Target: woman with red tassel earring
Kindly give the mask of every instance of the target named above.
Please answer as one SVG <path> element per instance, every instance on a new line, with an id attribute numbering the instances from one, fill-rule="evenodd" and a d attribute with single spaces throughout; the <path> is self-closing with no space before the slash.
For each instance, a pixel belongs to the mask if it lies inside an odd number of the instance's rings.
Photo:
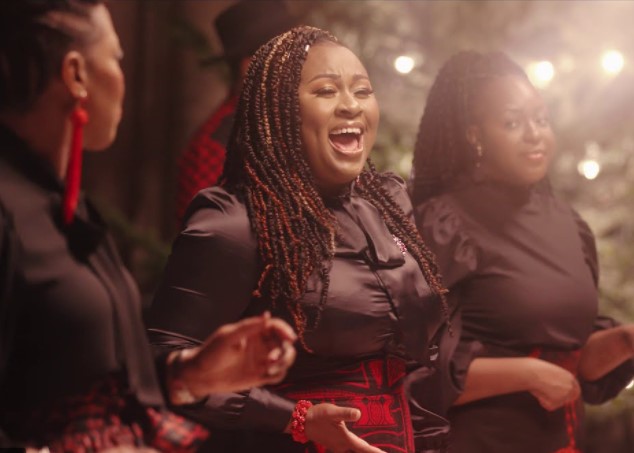
<path id="1" fill-rule="evenodd" d="M 101 219 L 80 193 L 82 149 L 103 150 L 113 143 L 122 113 L 124 81 L 119 62 L 123 55 L 107 7 L 99 0 L 1 0 L 0 13 L 0 447 L 22 446 L 29 451 L 46 448 L 50 452 L 83 451 L 163 451 L 178 452 L 193 451 L 209 434 L 204 428 L 169 411 L 165 404 L 182 405 L 203 401 L 210 393 L 244 390 L 254 386 L 280 382 L 295 357 L 295 334 L 287 323 L 267 313 L 221 328 L 196 347 L 153 357 L 141 319 L 139 293 L 120 259 Z"/>

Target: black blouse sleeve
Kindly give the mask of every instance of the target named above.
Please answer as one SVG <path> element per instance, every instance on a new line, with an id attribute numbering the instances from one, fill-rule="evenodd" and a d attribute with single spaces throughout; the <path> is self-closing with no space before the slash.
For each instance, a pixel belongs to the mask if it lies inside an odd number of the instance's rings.
<path id="1" fill-rule="evenodd" d="M 189 209 L 185 228 L 175 241 L 163 278 L 149 311 L 148 320 L 150 340 L 159 353 L 198 344 L 219 327 L 224 324 L 237 321 L 246 314 L 251 298 L 251 293 L 257 280 L 257 253 L 255 241 L 244 206 L 224 190 L 216 187 L 204 190 L 197 195 Z M 295 403 L 272 393 L 265 389 L 253 389 L 243 393 L 213 395 L 204 404 L 173 408 L 189 417 L 217 428 L 229 428 L 283 431 L 291 416 Z"/>
<path id="2" fill-rule="evenodd" d="M 584 401 L 590 404 L 601 404 L 616 397 L 634 378 L 634 359 L 629 359 L 617 367 L 601 378 L 595 381 L 588 381 L 580 380 L 580 384 Z M 594 332 L 615 327 L 619 324 L 609 317 L 598 316 L 594 325 Z"/>
<path id="3" fill-rule="evenodd" d="M 15 323 L 14 318 L 17 307 L 11 303 L 11 298 L 10 294 L 12 285 L 14 280 L 14 272 L 18 248 L 17 243 L 9 214 L 6 212 L 1 202 L 0 205 L 0 386 L 3 384 L 7 362 L 13 338 Z M 0 447 L 8 447 L 13 445 L 0 426 Z"/>
<path id="4" fill-rule="evenodd" d="M 420 390 L 421 403 L 428 409 L 440 414 L 444 415 L 463 391 L 467 372 L 471 363 L 478 355 L 482 349 L 482 344 L 477 340 L 466 338 L 463 334 L 460 307 L 459 308 L 461 284 L 476 272 L 478 266 L 479 254 L 477 245 L 464 227 L 461 217 L 449 203 L 439 198 L 435 198 L 417 206 L 414 212 L 418 229 L 426 244 L 435 255 L 445 286 L 449 289 L 448 302 L 452 312 L 451 321 L 451 332 L 446 326 L 439 332 L 434 340 L 440 347 L 436 361 L 436 371 Z"/>
<path id="5" fill-rule="evenodd" d="M 580 381 L 584 401 L 590 404 L 601 404 L 615 397 L 631 382 L 634 377 L 634 358 L 626 361 L 610 372 L 601 378 L 595 381 Z M 598 285 L 599 273 L 598 261 L 595 238 L 588 224 L 573 210 L 573 215 L 578 228 L 579 233 L 582 243 L 585 260 L 593 276 L 596 285 Z M 619 326 L 616 321 L 606 316 L 598 316 L 593 327 L 594 332 Z"/>
<path id="6" fill-rule="evenodd" d="M 589 226 L 576 211 L 572 210 L 573 217 L 578 229 L 578 233 L 582 244 L 585 261 L 591 272 L 595 285 L 598 286 L 599 276 L 599 270 L 598 257 L 595 238 L 593 233 Z"/>

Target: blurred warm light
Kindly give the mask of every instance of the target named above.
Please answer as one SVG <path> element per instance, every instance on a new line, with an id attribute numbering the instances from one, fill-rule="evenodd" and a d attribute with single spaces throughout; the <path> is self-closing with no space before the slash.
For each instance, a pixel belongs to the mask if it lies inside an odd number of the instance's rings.
<path id="1" fill-rule="evenodd" d="M 412 169 L 412 159 L 411 154 L 407 153 L 404 153 L 402 157 L 398 162 L 396 166 L 400 174 L 405 175 L 411 175 Z"/>
<path id="2" fill-rule="evenodd" d="M 539 88 L 544 88 L 549 85 L 553 78 L 554 78 L 555 73 L 554 65 L 550 62 L 545 60 L 543 61 L 535 62 L 530 64 L 528 68 L 528 75 L 532 83 Z"/>
<path id="3" fill-rule="evenodd" d="M 593 159 L 584 159 L 579 163 L 577 168 L 580 174 L 590 181 L 596 178 L 600 172 L 601 168 L 599 163 Z"/>
<path id="4" fill-rule="evenodd" d="M 625 61 L 623 56 L 620 51 L 614 50 L 610 50 L 603 53 L 601 60 L 602 67 L 605 72 L 611 75 L 615 75 L 620 73 L 623 68 Z"/>
<path id="5" fill-rule="evenodd" d="M 627 388 L 628 390 L 632 388 L 633 386 L 634 388 L 634 380 L 633 380 L 626 386 L 626 390 Z"/>
<path id="6" fill-rule="evenodd" d="M 572 56 L 568 55 L 564 55 L 560 60 L 557 65 L 558 71 L 561 72 L 566 73 L 570 73 L 574 71 L 576 67 L 575 59 Z"/>
<path id="7" fill-rule="evenodd" d="M 394 62 L 394 66 L 397 71 L 402 74 L 407 74 L 411 72 L 415 66 L 415 62 L 413 58 L 408 56 L 398 56 Z"/>

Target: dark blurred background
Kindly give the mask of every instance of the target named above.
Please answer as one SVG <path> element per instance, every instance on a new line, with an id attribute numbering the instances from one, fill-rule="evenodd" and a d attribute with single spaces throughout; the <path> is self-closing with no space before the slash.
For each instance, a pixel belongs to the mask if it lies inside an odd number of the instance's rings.
<path id="1" fill-rule="evenodd" d="M 597 236 L 601 267 L 601 310 L 626 322 L 634 321 L 634 25 L 634 1 L 598 1 L 392 0 L 292 0 L 287 4 L 305 23 L 329 29 L 361 57 L 370 74 L 382 110 L 381 129 L 373 157 L 382 169 L 391 169 L 408 176 L 413 145 L 426 94 L 441 64 L 460 49 L 501 50 L 523 65 L 548 102 L 559 143 L 559 154 L 552 171 L 552 182 L 561 197 L 567 198 L 589 223 Z M 109 5 L 126 54 L 123 64 L 127 79 L 125 112 L 117 141 L 108 152 L 87 155 L 84 185 L 112 225 L 127 262 L 148 298 L 151 294 L 178 228 L 175 218 L 176 161 L 191 134 L 228 93 L 228 70 L 220 64 L 204 66 L 201 61 L 222 51 L 212 25 L 215 16 L 234 1 L 230 0 L 110 0 Z M 608 404 L 589 408 L 589 453 L 634 453 L 634 388 Z"/>

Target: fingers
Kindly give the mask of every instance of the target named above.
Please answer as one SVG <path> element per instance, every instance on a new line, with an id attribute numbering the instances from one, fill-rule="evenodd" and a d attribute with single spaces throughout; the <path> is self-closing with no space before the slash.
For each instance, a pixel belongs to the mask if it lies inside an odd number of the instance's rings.
<path id="1" fill-rule="evenodd" d="M 338 421 L 348 422 L 352 422 L 357 421 L 361 417 L 361 413 L 358 409 L 354 408 L 334 406 L 333 404 L 329 411 L 331 416 Z"/>
<path id="2" fill-rule="evenodd" d="M 356 453 L 387 453 L 382 450 L 367 443 L 367 442 L 353 434 L 351 434 L 354 438 L 351 443 L 354 445 L 350 448 L 346 450 Z"/>
<path id="3" fill-rule="evenodd" d="M 263 334 L 274 339 L 278 342 L 286 341 L 295 342 L 297 337 L 292 328 L 284 321 L 278 318 L 271 318 L 269 312 L 265 312 L 263 315 L 246 318 L 236 322 L 224 325 L 215 331 L 207 340 L 218 340 L 229 343 L 240 342 L 243 338 Z"/>
<path id="4" fill-rule="evenodd" d="M 244 337 L 251 336 L 262 332 L 265 328 L 266 324 L 270 321 L 267 317 L 261 316 L 256 316 L 243 319 L 234 323 L 226 324 L 216 330 L 207 340 L 220 339 L 224 342 L 230 343 L 239 341 Z"/>
<path id="5" fill-rule="evenodd" d="M 293 364 L 296 356 L 296 350 L 290 343 L 284 342 L 282 346 L 270 352 L 268 365 L 266 373 L 271 379 L 269 383 L 276 383 L 282 380 L 290 366 Z M 272 358 L 277 357 L 276 360 Z"/>
<path id="6" fill-rule="evenodd" d="M 384 451 L 378 448 L 371 445 L 366 441 L 357 436 L 346 429 L 349 439 L 350 446 L 348 447 L 347 451 L 352 451 L 355 453 L 385 453 Z"/>
<path id="7" fill-rule="evenodd" d="M 266 324 L 266 326 L 270 333 L 278 337 L 282 341 L 287 341 L 293 343 L 298 339 L 296 334 L 290 325 L 281 319 L 277 318 L 270 318 Z"/>

